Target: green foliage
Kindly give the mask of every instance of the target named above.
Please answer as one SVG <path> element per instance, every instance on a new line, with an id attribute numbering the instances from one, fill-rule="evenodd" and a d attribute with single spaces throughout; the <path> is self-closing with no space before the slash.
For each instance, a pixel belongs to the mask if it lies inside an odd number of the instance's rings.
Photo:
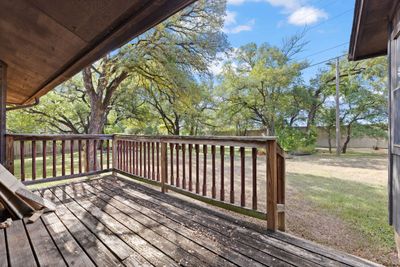
<path id="1" fill-rule="evenodd" d="M 315 150 L 316 132 L 314 129 L 309 133 L 305 132 L 305 131 L 298 128 L 285 127 L 277 131 L 278 140 L 280 144 L 285 151 L 295 152 L 313 153 Z"/>

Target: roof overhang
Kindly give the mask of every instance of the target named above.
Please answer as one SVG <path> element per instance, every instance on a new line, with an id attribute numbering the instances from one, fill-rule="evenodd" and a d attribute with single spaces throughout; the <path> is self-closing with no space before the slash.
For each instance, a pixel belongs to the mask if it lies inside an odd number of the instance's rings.
<path id="1" fill-rule="evenodd" d="M 26 104 L 43 95 L 107 53 L 121 46 L 193 2 L 196 0 L 114 0 L 110 1 L 98 0 L 83 1 L 45 0 L 6 0 L 0 2 L 0 59 L 8 65 L 8 79 L 7 104 Z"/>
<path id="2" fill-rule="evenodd" d="M 396 6 L 399 1 L 397 0 L 356 0 L 354 14 L 352 30 L 349 51 L 349 60 L 359 60 L 387 54 L 388 32 L 388 27 L 390 19 L 392 16 Z"/>

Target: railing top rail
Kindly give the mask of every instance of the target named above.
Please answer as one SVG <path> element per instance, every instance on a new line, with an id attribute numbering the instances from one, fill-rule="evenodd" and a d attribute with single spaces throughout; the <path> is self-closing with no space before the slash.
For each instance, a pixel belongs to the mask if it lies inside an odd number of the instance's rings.
<path id="1" fill-rule="evenodd" d="M 32 140 L 75 140 L 82 139 L 80 140 L 93 139 L 108 140 L 113 138 L 114 135 L 110 134 L 7 134 L 7 136 L 13 137 L 14 140 L 19 141 L 27 140 L 31 141 Z"/>
<path id="2" fill-rule="evenodd" d="M 188 144 L 200 144 L 216 145 L 235 146 L 258 147 L 263 147 L 269 141 L 275 141 L 278 139 L 274 136 L 263 137 L 241 136 L 178 136 L 166 135 L 156 136 L 138 135 L 134 135 L 116 134 L 115 137 L 117 139 L 125 139 L 145 141 L 149 141 L 154 142 L 154 141 L 163 142 L 179 143 Z"/>

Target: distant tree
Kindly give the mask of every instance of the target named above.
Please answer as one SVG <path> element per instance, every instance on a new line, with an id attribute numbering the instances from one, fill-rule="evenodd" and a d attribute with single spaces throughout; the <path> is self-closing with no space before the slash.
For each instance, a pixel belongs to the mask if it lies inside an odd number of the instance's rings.
<path id="1" fill-rule="evenodd" d="M 301 114 L 303 100 L 299 99 L 306 95 L 302 86 L 301 73 L 302 68 L 306 67 L 306 62 L 296 62 L 292 57 L 301 50 L 303 44 L 301 37 L 294 37 L 289 39 L 281 48 L 263 44 L 259 46 L 253 43 L 248 44 L 239 48 L 234 55 L 225 66 L 221 78 L 221 89 L 223 101 L 229 101 L 229 105 L 230 113 L 250 112 L 252 121 L 256 124 L 262 127 L 267 135 L 275 135 L 277 129 L 282 128 L 286 125 L 294 125 L 299 118 Z"/>

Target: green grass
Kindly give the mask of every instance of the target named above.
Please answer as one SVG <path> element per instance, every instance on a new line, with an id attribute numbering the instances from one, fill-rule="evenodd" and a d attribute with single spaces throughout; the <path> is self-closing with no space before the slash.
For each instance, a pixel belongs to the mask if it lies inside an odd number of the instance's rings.
<path id="1" fill-rule="evenodd" d="M 387 196 L 387 191 L 385 187 L 381 186 L 373 186 L 351 181 L 310 175 L 294 174 L 288 175 L 288 185 L 297 189 L 304 197 L 312 202 L 322 209 L 331 213 L 341 218 L 354 228 L 354 230 L 359 231 L 375 245 L 382 248 L 393 249 L 395 247 L 393 235 L 393 229 L 388 225 Z"/>
<path id="2" fill-rule="evenodd" d="M 28 157 L 24 159 L 25 179 L 30 181 L 32 177 L 32 157 Z M 36 156 L 36 178 L 39 179 L 43 177 L 43 156 Z M 53 177 L 53 161 L 52 156 L 46 156 L 46 169 L 47 177 Z M 66 152 L 65 157 L 65 174 L 67 175 L 71 174 L 71 154 Z M 61 177 L 62 173 L 62 158 L 60 152 L 56 157 L 56 171 L 57 169 L 56 175 Z M 21 163 L 20 159 L 14 159 L 14 174 L 17 178 L 21 178 Z M 76 175 L 79 171 L 79 163 L 78 154 L 77 151 L 74 155 L 74 172 Z M 106 152 L 103 152 L 103 168 L 107 168 L 107 163 Z M 84 164 L 84 158 L 82 153 L 82 172 L 85 169 Z M 112 157 L 110 154 L 110 165 L 111 167 Z M 99 153 L 97 158 L 100 159 Z"/>

